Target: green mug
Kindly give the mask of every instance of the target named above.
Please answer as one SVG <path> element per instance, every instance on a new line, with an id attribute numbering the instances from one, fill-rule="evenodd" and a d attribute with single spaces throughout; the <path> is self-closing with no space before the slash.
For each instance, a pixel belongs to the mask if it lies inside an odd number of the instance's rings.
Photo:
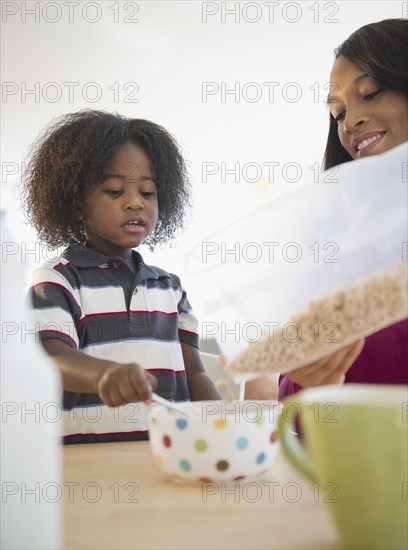
<path id="1" fill-rule="evenodd" d="M 408 549 L 408 386 L 369 385 L 365 384 L 346 384 L 342 386 L 332 385 L 306 389 L 285 399 L 282 413 L 279 420 L 279 434 L 282 448 L 288 459 L 323 491 L 344 546 L 348 549 Z M 293 429 L 296 416 L 304 438 L 304 447 Z"/>

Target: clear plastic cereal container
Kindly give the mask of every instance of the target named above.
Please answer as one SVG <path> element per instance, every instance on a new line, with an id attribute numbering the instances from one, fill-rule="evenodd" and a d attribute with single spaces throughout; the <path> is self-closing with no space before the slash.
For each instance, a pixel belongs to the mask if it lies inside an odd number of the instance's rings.
<path id="1" fill-rule="evenodd" d="M 188 255 L 186 268 L 200 280 L 205 291 L 202 308 L 210 318 L 228 312 L 228 316 L 247 331 L 242 330 L 235 351 L 226 368 L 236 373 L 255 373 L 286 372 L 314 361 L 364 336 L 371 334 L 408 316 L 407 293 L 408 286 L 407 269 L 408 247 L 407 222 L 408 152 L 406 143 L 385 153 L 340 165 L 323 174 L 322 183 L 308 184 L 247 214 L 231 225 L 201 241 Z"/>

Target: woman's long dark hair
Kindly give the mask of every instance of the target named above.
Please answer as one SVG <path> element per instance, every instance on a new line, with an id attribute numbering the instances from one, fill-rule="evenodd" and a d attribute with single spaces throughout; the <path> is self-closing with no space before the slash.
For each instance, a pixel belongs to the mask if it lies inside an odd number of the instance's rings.
<path id="1" fill-rule="evenodd" d="M 335 51 L 335 60 L 341 55 L 358 66 L 366 73 L 388 89 L 399 89 L 407 98 L 408 78 L 408 20 L 402 19 L 389 19 L 365 25 L 350 35 Z M 338 134 L 338 124 L 330 113 L 329 130 L 323 164 L 325 170 L 337 165 L 352 160 L 352 158 L 341 145 Z"/>

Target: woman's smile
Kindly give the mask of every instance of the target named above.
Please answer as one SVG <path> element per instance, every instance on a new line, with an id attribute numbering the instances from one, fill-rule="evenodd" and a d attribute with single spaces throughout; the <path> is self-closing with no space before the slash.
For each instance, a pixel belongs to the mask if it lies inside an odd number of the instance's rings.
<path id="1" fill-rule="evenodd" d="M 352 147 L 356 153 L 358 158 L 369 154 L 380 142 L 386 133 L 387 132 L 366 132 L 359 136 L 352 141 Z"/>

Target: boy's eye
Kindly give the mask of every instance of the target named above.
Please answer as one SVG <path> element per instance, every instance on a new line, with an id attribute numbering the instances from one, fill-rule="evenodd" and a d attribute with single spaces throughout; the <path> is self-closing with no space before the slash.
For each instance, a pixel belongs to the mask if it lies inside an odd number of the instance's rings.
<path id="1" fill-rule="evenodd" d="M 143 197 L 148 198 L 156 195 L 156 193 L 155 192 L 147 191 L 142 191 L 141 194 Z"/>
<path id="2" fill-rule="evenodd" d="M 104 190 L 106 191 L 104 192 L 113 197 L 120 197 L 122 195 L 122 191 L 120 190 L 111 190 L 107 189 L 109 190 Z"/>

